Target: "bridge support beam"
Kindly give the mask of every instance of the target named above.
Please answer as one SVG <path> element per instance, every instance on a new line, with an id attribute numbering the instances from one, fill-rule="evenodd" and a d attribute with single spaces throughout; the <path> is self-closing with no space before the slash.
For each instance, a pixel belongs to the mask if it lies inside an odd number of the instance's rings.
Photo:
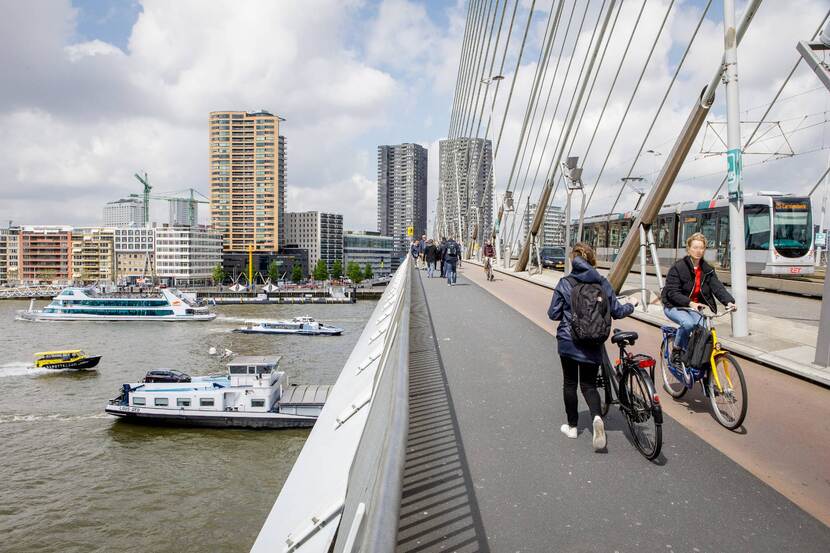
<path id="1" fill-rule="evenodd" d="M 696 137 L 713 103 L 716 88 L 722 77 L 726 67 L 724 57 L 721 62 L 712 80 L 694 106 L 664 165 L 656 182 L 646 198 L 644 206 L 630 228 L 635 229 L 644 224 L 649 225 L 653 224 Z M 639 249 L 639 233 L 629 232 L 610 271 L 608 278 L 614 290 L 619 292 L 637 256 Z M 757 12 L 762 0 L 751 0 L 738 27 L 737 34 L 737 45 L 740 43 L 749 25 Z"/>

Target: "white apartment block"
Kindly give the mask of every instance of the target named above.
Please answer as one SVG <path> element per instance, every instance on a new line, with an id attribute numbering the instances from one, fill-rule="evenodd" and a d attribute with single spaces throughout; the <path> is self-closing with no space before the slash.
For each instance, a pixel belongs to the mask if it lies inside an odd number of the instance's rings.
<path id="1" fill-rule="evenodd" d="M 121 283 L 144 277 L 150 277 L 154 271 L 154 228 L 139 226 L 137 227 L 121 227 L 113 229 L 114 233 L 116 264 L 116 281 Z"/>
<path id="2" fill-rule="evenodd" d="M 546 211 L 540 234 L 542 248 L 558 246 L 565 246 L 565 217 L 563 209 L 558 206 L 549 206 Z M 527 203 L 523 218 L 523 239 L 525 243 L 538 205 Z"/>
<path id="3" fill-rule="evenodd" d="M 103 210 L 103 227 L 115 227 L 144 224 L 144 205 L 143 200 L 136 198 L 127 198 L 109 202 L 106 204 Z"/>
<path id="4" fill-rule="evenodd" d="M 308 252 L 309 271 L 313 271 L 319 259 L 325 260 L 329 271 L 336 260 L 343 261 L 343 218 L 341 214 L 324 213 L 313 211 L 307 212 L 293 212 L 286 213 L 286 245 L 296 245 Z"/>
<path id="5" fill-rule="evenodd" d="M 212 283 L 213 269 L 222 262 L 222 235 L 204 226 L 165 226 L 155 228 L 154 240 L 155 250 L 154 258 L 156 275 L 170 285 L 181 286 L 203 285 Z"/>

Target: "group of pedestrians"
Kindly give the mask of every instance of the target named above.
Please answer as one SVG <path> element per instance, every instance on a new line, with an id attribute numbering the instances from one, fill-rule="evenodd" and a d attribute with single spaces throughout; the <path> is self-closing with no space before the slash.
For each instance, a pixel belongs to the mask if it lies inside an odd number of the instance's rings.
<path id="1" fill-rule="evenodd" d="M 410 246 L 410 253 L 418 269 L 426 270 L 428 279 L 437 276 L 447 279 L 448 286 L 455 286 L 457 279 L 457 270 L 461 263 L 461 247 L 452 236 L 448 239 L 443 237 L 438 241 L 428 238 L 423 234 L 420 240 L 413 240 Z"/>

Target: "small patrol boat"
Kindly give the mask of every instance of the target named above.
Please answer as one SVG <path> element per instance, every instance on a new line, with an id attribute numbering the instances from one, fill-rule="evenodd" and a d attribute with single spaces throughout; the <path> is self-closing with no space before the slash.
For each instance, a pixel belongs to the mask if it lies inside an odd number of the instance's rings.
<path id="1" fill-rule="evenodd" d="M 244 333 L 285 334 L 314 335 L 341 335 L 344 329 L 321 323 L 311 317 L 305 316 L 303 317 L 296 317 L 291 320 L 266 321 L 258 322 L 249 321 L 245 323 L 245 326 L 234 329 L 234 331 Z"/>
<path id="2" fill-rule="evenodd" d="M 67 350 L 65 351 L 60 351 L 38 352 L 34 354 L 35 358 L 34 367 L 56 370 L 82 370 L 91 369 L 97 366 L 102 356 L 89 356 L 80 350 Z"/>
<path id="3" fill-rule="evenodd" d="M 109 402 L 105 409 L 106 413 L 128 421 L 170 425 L 227 428 L 294 428 L 313 427 L 328 396 L 331 385 L 290 385 L 286 374 L 278 369 L 280 357 L 239 356 L 227 363 L 227 374 L 192 376 L 169 369 L 159 369 L 148 372 L 142 382 L 122 384 L 120 395 Z"/>

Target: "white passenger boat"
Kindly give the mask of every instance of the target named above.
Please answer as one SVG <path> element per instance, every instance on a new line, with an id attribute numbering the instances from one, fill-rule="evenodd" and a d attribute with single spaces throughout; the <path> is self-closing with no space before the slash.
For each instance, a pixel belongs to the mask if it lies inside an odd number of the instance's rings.
<path id="1" fill-rule="evenodd" d="M 279 321 L 245 322 L 245 326 L 234 329 L 236 332 L 249 333 L 282 334 L 317 335 L 342 335 L 343 329 L 321 323 L 310 317 L 297 317 L 291 320 Z"/>
<path id="2" fill-rule="evenodd" d="M 174 289 L 161 289 L 159 294 L 138 296 L 129 294 L 104 294 L 93 288 L 67 287 L 55 296 L 50 304 L 41 310 L 34 310 L 31 303 L 28 310 L 18 311 L 18 318 L 31 321 L 100 321 L 210 321 L 217 316 L 205 306 L 199 305 L 195 299 Z"/>
<path id="3" fill-rule="evenodd" d="M 177 371 L 163 370 L 151 371 L 143 383 L 124 384 L 120 395 L 109 402 L 105 409 L 107 413 L 130 421 L 157 424 L 212 427 L 281 428 L 313 427 L 327 398 L 331 386 L 321 385 L 289 385 L 285 373 L 278 370 L 280 357 L 240 356 L 229 362 L 227 375 L 189 377 Z M 171 373 L 168 382 L 161 381 L 166 373 Z"/>

